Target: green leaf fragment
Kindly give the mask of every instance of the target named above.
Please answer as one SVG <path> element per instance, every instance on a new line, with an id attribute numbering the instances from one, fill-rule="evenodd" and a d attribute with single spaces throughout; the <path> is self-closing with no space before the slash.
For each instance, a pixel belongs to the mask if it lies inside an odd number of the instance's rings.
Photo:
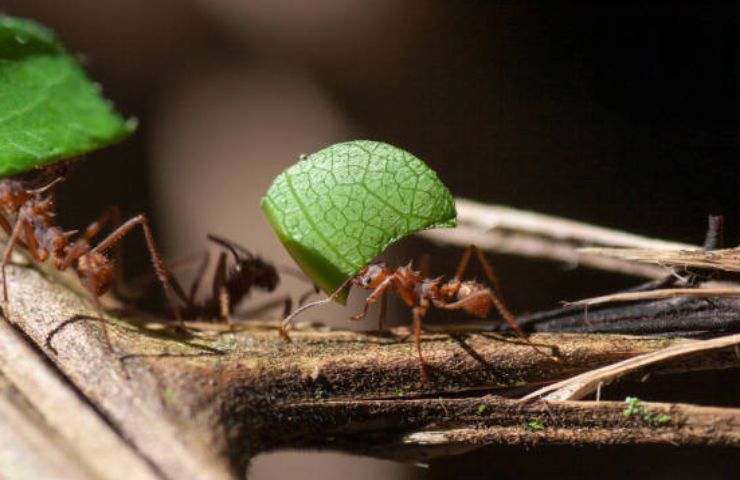
<path id="1" fill-rule="evenodd" d="M 456 226 L 456 211 L 451 193 L 426 164 L 408 152 L 384 143 L 371 141 L 352 141 L 333 145 L 307 157 L 286 170 L 275 179 L 261 203 L 261 208 L 286 248 L 306 274 L 326 293 L 334 292 L 346 279 L 355 275 L 390 244 L 413 233 L 428 228 Z"/>
<path id="2" fill-rule="evenodd" d="M 544 424 L 541 420 L 537 419 L 536 419 L 528 422 L 527 421 L 526 429 L 531 432 L 545 429 L 545 425 Z"/>
<path id="3" fill-rule="evenodd" d="M 625 402 L 627 406 L 623 412 L 624 417 L 630 417 L 635 416 L 641 418 L 646 424 L 657 427 L 665 425 L 671 422 L 671 417 L 666 414 L 662 414 L 656 417 L 653 413 L 648 411 L 644 406 L 639 398 L 635 397 L 628 397 L 625 398 Z"/>
<path id="4" fill-rule="evenodd" d="M 8 176 L 91 151 L 121 139 L 135 130 L 135 121 L 123 119 L 100 94 L 99 87 L 90 80 L 75 59 L 64 50 L 51 31 L 31 21 L 0 16 L 0 177 Z"/>

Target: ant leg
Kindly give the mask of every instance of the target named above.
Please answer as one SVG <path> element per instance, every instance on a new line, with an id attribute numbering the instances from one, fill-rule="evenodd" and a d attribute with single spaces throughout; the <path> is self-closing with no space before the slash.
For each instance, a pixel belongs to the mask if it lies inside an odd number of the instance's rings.
<path id="1" fill-rule="evenodd" d="M 500 287 L 498 279 L 494 272 L 493 268 L 489 260 L 487 259 L 482 250 L 480 250 L 476 245 L 472 245 L 468 248 L 475 252 L 479 261 L 482 266 L 487 277 L 490 283 L 491 283 L 495 290 L 500 296 Z"/>
<path id="2" fill-rule="evenodd" d="M 461 260 L 459 264 L 454 278 L 459 279 L 461 278 L 469 263 L 470 257 L 474 248 L 474 245 L 469 245 L 466 249 Z"/>
<path id="3" fill-rule="evenodd" d="M 283 317 L 284 317 L 290 314 L 293 308 L 293 302 L 292 298 L 288 295 L 289 296 L 286 296 L 284 300 Z"/>
<path id="4" fill-rule="evenodd" d="M 138 225 L 142 227 L 155 272 L 166 293 L 169 302 L 177 321 L 182 324 L 181 316 L 174 296 L 167 269 L 156 247 L 153 236 L 146 217 L 142 213 L 128 220 L 111 233 L 94 248 L 93 251 L 99 253 L 106 250 L 119 241 L 127 233 Z"/>
<path id="5" fill-rule="evenodd" d="M 349 277 L 327 298 L 319 300 L 303 305 L 284 318 L 281 324 L 280 331 L 281 337 L 288 339 L 287 331 L 292 324 L 293 319 L 298 315 L 308 309 L 333 302 L 342 294 L 344 290 L 350 288 L 355 277 Z"/>
<path id="6" fill-rule="evenodd" d="M 58 268 L 60 271 L 64 271 L 71 266 L 73 262 L 86 253 L 90 252 L 90 248 L 86 241 L 78 241 L 74 243 L 73 242 L 72 247 L 62 261 Z"/>
<path id="7" fill-rule="evenodd" d="M 4 215 L 0 214 L 0 226 L 6 234 L 8 236 L 12 235 L 13 227 L 10 223 L 5 217 Z M 25 242 L 21 241 L 20 236 L 15 244 L 24 248 L 28 248 Z"/>
<path id="8" fill-rule="evenodd" d="M 471 244 L 467 248 L 464 253 L 457 270 L 455 276 L 456 279 L 461 279 L 469 263 L 472 254 L 474 251 L 489 281 L 498 292 L 499 288 L 499 283 L 492 266 L 482 251 L 475 245 Z"/>
<path id="9" fill-rule="evenodd" d="M 537 352 L 542 355 L 550 357 L 550 356 L 541 350 L 529 340 L 527 334 L 522 329 L 511 312 L 507 308 L 497 295 L 496 296 L 493 292 L 489 290 L 488 293 L 493 304 L 513 330 L 515 330 L 519 336 Z"/>
<path id="10" fill-rule="evenodd" d="M 116 229 L 122 222 L 120 209 L 116 206 L 110 206 L 103 211 L 96 220 L 89 224 L 81 236 L 89 241 L 93 238 L 110 222 Z"/>
<path id="11" fill-rule="evenodd" d="M 88 241 L 92 240 L 109 223 L 115 231 L 122 223 L 122 218 L 120 209 L 116 206 L 109 206 L 100 214 L 98 218 L 87 226 L 81 237 Z M 116 243 L 114 250 L 115 261 L 117 266 L 116 271 L 115 287 L 117 293 L 122 294 L 126 297 L 132 297 L 134 296 L 126 287 L 124 280 L 124 252 L 122 244 Z"/>
<path id="12" fill-rule="evenodd" d="M 226 268 L 226 254 L 221 251 L 217 265 L 212 286 L 212 295 L 214 299 L 218 299 L 219 309 L 219 317 L 223 320 L 225 320 L 231 330 L 233 330 L 234 326 L 231 320 L 231 300 L 228 292 L 226 288 L 227 279 Z"/>
<path id="13" fill-rule="evenodd" d="M 32 228 L 30 224 L 26 222 L 24 225 L 24 230 L 27 241 L 27 245 L 25 246 L 30 253 L 33 259 L 38 262 L 42 262 L 46 260 L 50 253 L 46 250 L 39 251 L 37 239 L 36 239 Z"/>
<path id="14" fill-rule="evenodd" d="M 529 340 L 526 333 L 524 332 L 516 321 L 514 315 L 508 310 L 500 299 L 489 289 L 485 289 L 477 292 L 469 296 L 455 302 L 447 304 L 439 302 L 435 302 L 435 306 L 442 309 L 451 310 L 456 310 L 464 308 L 465 304 L 479 300 L 482 297 L 487 296 L 504 319 L 521 338 L 536 351 L 541 354 L 550 357 L 546 353 L 541 350 Z"/>
<path id="15" fill-rule="evenodd" d="M 470 245 L 466 251 L 464 260 L 466 264 L 469 259 L 472 252 L 475 252 L 488 280 L 496 293 L 491 292 L 492 301 L 496 308 L 517 333 L 524 337 L 523 331 L 514 319 L 514 315 L 507 308 L 501 296 L 501 291 L 498 279 L 491 264 L 482 251 L 475 245 Z M 515 328 L 512 322 L 517 325 Z M 460 270 L 457 271 L 462 274 Z"/>
<path id="16" fill-rule="evenodd" d="M 382 331 L 384 326 L 387 310 L 387 295 L 383 294 L 381 298 L 381 306 L 378 318 L 378 327 L 379 331 Z"/>
<path id="17" fill-rule="evenodd" d="M 200 264 L 197 270 L 188 295 L 187 302 L 189 305 L 193 305 L 202 279 L 210 261 L 209 252 L 205 251 Z"/>
<path id="18" fill-rule="evenodd" d="M 226 283 L 226 254 L 221 251 L 213 277 L 212 290 L 212 294 L 213 298 L 219 298 L 223 288 Z"/>
<path id="19" fill-rule="evenodd" d="M 0 267 L 3 285 L 4 302 L 8 302 L 7 280 L 6 273 L 6 268 L 10 260 L 11 255 L 14 248 L 19 239 L 20 234 L 26 222 L 25 218 L 19 218 L 14 227 L 5 249 L 1 266 Z"/>
<path id="20" fill-rule="evenodd" d="M 371 305 L 375 303 L 385 292 L 392 284 L 391 282 L 395 279 L 393 275 L 389 275 L 374 290 L 367 298 L 362 312 L 358 314 L 351 317 L 352 320 L 357 321 L 362 320 L 367 314 Z"/>
<path id="21" fill-rule="evenodd" d="M 107 348 L 110 353 L 115 354 L 115 350 L 114 350 L 107 324 L 107 320 L 105 319 L 103 310 L 102 305 L 97 295 L 92 292 L 88 286 L 86 286 L 92 298 L 100 320 L 102 328 L 104 340 Z"/>
<path id="22" fill-rule="evenodd" d="M 199 285 L 199 283 L 209 263 L 209 257 L 208 252 L 202 252 L 202 254 L 193 255 L 167 262 L 168 272 L 172 287 L 178 298 L 189 308 L 193 306 Z M 201 258 L 201 263 L 196 272 L 196 276 L 187 295 L 184 289 L 173 273 L 199 257 Z M 150 273 L 148 273 L 136 279 L 132 282 L 138 286 L 138 290 L 145 291 L 150 287 L 151 282 L 157 278 Z"/>
<path id="23" fill-rule="evenodd" d="M 413 307 L 413 324 L 415 341 L 417 349 L 420 373 L 420 378 L 423 382 L 427 379 L 426 370 L 426 364 L 422 354 L 421 341 L 421 329 L 422 317 L 426 314 L 427 308 L 421 306 Z"/>
<path id="24" fill-rule="evenodd" d="M 506 322 L 510 325 L 512 329 L 516 331 L 519 336 L 526 339 L 527 337 L 526 333 L 522 329 L 517 322 L 514 316 L 496 294 L 489 290 L 489 297 L 496 308 L 502 316 Z"/>
<path id="25" fill-rule="evenodd" d="M 12 233 L 13 228 L 4 215 L 0 214 L 0 227 L 5 231 L 6 235 L 10 236 Z"/>
<path id="26" fill-rule="evenodd" d="M 234 325 L 231 318 L 230 296 L 229 295 L 225 288 L 221 287 L 219 291 L 217 298 L 219 303 L 219 315 L 227 324 L 230 330 L 234 331 Z"/>
<path id="27" fill-rule="evenodd" d="M 493 304 L 505 320 L 517 334 L 529 344 L 534 350 L 543 355 L 549 356 L 542 351 L 530 341 L 528 340 L 527 335 L 522 329 L 511 312 L 506 306 L 501 296 L 499 283 L 495 274 L 492 266 L 480 249 L 472 244 L 469 248 L 475 251 L 478 258 L 485 272 L 488 279 L 494 288 L 495 292 L 488 290 L 489 297 Z"/>

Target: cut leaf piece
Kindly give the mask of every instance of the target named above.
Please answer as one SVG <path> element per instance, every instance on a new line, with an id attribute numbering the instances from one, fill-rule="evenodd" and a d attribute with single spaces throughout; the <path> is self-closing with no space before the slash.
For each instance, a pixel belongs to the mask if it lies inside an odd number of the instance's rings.
<path id="1" fill-rule="evenodd" d="M 8 176 L 94 150 L 123 138 L 135 130 L 135 121 L 123 119 L 100 94 L 98 86 L 90 81 L 76 60 L 65 51 L 51 31 L 31 21 L 0 16 L 0 177 Z"/>
<path id="2" fill-rule="evenodd" d="M 355 275 L 391 243 L 420 230 L 438 227 L 455 227 L 456 213 L 453 199 L 449 191 L 426 164 L 408 152 L 384 143 L 371 141 L 352 141 L 331 146 L 309 156 L 286 170 L 275 179 L 261 203 L 261 208 L 287 250 L 307 275 L 326 293 L 332 293 L 348 278 Z"/>

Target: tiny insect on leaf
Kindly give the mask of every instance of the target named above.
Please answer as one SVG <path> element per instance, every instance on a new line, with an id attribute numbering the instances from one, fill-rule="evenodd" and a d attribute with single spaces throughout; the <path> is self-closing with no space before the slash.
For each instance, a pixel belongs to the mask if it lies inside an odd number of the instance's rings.
<path id="1" fill-rule="evenodd" d="M 299 161 L 276 178 L 261 203 L 261 208 L 287 250 L 307 275 L 326 293 L 332 293 L 347 279 L 355 275 L 391 243 L 423 229 L 456 226 L 456 214 L 454 201 L 449 191 L 428 166 L 410 153 L 385 143 L 370 141 L 351 141 L 330 146 Z"/>
<path id="2" fill-rule="evenodd" d="M 74 57 L 67 53 L 51 31 L 29 20 L 0 16 L 0 177 L 5 177 L 94 150 L 123 138 L 135 130 L 135 121 L 123 119 L 101 95 L 98 86 L 89 79 Z"/>

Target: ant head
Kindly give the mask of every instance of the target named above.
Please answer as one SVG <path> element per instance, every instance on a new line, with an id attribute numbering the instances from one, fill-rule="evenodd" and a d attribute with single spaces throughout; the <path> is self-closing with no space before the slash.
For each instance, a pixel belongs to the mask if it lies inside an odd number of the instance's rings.
<path id="1" fill-rule="evenodd" d="M 206 237 L 214 243 L 227 249 L 232 255 L 234 259 L 234 265 L 233 270 L 243 282 L 250 278 L 254 285 L 269 291 L 273 291 L 279 283 L 279 276 L 275 267 L 271 264 L 254 255 L 247 249 L 235 243 L 215 235 L 210 234 Z"/>
<path id="2" fill-rule="evenodd" d="M 271 264 L 266 262 L 259 258 L 255 258 L 241 263 L 242 268 L 246 267 L 246 263 L 250 263 L 249 267 L 252 268 L 255 273 L 255 285 L 260 287 L 268 291 L 273 291 L 278 285 L 280 280 L 276 268 Z"/>
<path id="3" fill-rule="evenodd" d="M 372 263 L 363 268 L 357 276 L 355 284 L 363 288 L 370 289 L 374 289 L 382 282 L 386 275 L 386 267 L 384 263 Z"/>

